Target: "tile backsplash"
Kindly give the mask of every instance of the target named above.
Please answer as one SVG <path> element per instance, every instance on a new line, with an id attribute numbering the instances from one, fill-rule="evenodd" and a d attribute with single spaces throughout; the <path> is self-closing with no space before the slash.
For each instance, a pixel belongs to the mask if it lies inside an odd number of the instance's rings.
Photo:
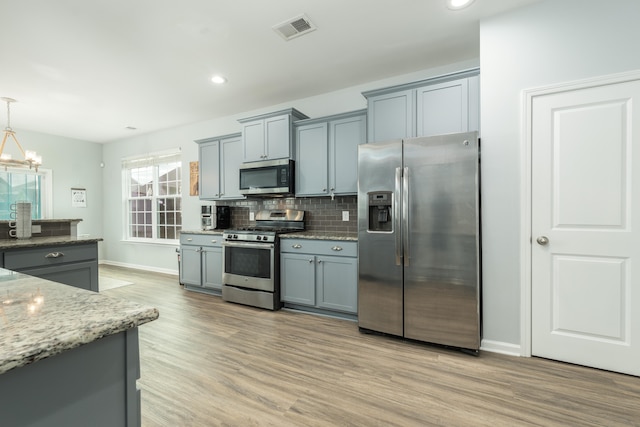
<path id="1" fill-rule="evenodd" d="M 231 201 L 216 201 L 215 205 L 231 207 L 231 227 L 246 227 L 255 225 L 255 221 L 250 221 L 250 212 L 256 212 L 260 210 L 289 209 L 305 210 L 305 225 L 307 230 L 312 231 L 341 232 L 357 233 L 357 196 L 337 196 L 332 200 L 328 197 L 290 198 L 276 198 L 254 199 Z M 349 215 L 349 221 L 342 221 L 343 211 L 347 211 Z"/>

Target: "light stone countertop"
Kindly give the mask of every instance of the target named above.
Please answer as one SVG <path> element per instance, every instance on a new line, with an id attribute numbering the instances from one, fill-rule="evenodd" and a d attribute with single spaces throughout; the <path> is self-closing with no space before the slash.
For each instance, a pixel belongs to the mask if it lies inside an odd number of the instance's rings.
<path id="1" fill-rule="evenodd" d="M 280 237 L 282 239 L 289 239 L 294 238 L 298 239 L 321 240 L 355 241 L 358 242 L 357 233 L 340 232 L 322 231 L 304 231 L 300 232 L 296 232 L 281 234 Z"/>
<path id="2" fill-rule="evenodd" d="M 357 233 L 320 231 L 301 231 L 299 232 L 295 232 L 279 234 L 279 237 L 283 239 L 288 238 L 296 238 L 314 240 L 328 240 L 351 241 L 357 241 Z M 181 234 L 191 234 L 214 235 L 222 235 L 224 230 L 211 230 L 207 231 L 197 230 L 182 230 Z"/>
<path id="3" fill-rule="evenodd" d="M 181 230 L 180 233 L 183 234 L 190 234 L 209 235 L 223 235 L 221 234 L 225 231 L 221 229 L 216 229 L 218 230 Z"/>
<path id="4" fill-rule="evenodd" d="M 0 268 L 0 374 L 35 362 L 94 341 L 106 336 L 113 335 L 149 322 L 155 320 L 159 314 L 156 308 L 82 289 L 18 273 Z"/>
<path id="5" fill-rule="evenodd" d="M 90 243 L 101 241 L 103 240 L 102 238 L 90 237 L 78 237 L 66 235 L 61 236 L 37 237 L 32 237 L 28 239 L 18 239 L 14 238 L 8 239 L 0 239 L 0 250 L 5 249 L 11 249 L 35 247 L 41 246 L 62 245 L 68 245 Z"/>

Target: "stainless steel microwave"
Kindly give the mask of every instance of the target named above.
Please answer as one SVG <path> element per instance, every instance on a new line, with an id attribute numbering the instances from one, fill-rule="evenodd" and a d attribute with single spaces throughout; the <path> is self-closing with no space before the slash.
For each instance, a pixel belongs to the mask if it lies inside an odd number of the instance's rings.
<path id="1" fill-rule="evenodd" d="M 276 160 L 247 163 L 240 166 L 239 173 L 240 193 L 244 195 L 252 195 L 267 196 L 272 195 L 285 196 L 294 195 L 295 191 L 295 184 L 294 161 L 289 159 L 280 159 Z"/>

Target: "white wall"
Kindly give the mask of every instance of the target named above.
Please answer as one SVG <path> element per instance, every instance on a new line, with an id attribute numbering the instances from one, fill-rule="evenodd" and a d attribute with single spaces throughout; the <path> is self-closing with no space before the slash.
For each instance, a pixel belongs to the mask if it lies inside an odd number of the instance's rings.
<path id="1" fill-rule="evenodd" d="M 635 48 L 640 36 L 640 0 L 618 0 L 614 2 L 595 0 L 548 0 L 482 22 L 480 51 L 481 85 L 482 156 L 483 168 L 482 184 L 483 208 L 483 343 L 488 341 L 513 345 L 516 351 L 520 343 L 520 277 L 523 260 L 519 258 L 521 221 L 520 211 L 521 189 L 522 106 L 521 95 L 523 90 L 546 85 L 636 69 L 640 69 L 640 56 Z"/>
<path id="2" fill-rule="evenodd" d="M 102 202 L 102 172 L 100 165 L 102 158 L 102 145 L 63 137 L 22 130 L 14 129 L 18 140 L 25 150 L 34 150 L 44 158 L 42 168 L 52 170 L 53 188 L 52 213 L 51 218 L 83 219 L 78 225 L 78 233 L 99 237 L 102 236 Z M 71 188 L 78 187 L 87 189 L 87 208 L 71 207 Z M 6 146 L 12 149 L 13 142 L 9 141 Z"/>
<path id="3" fill-rule="evenodd" d="M 105 213 L 103 257 L 106 262 L 158 271 L 177 273 L 176 245 L 157 245 L 123 242 L 122 237 L 123 216 L 121 182 L 121 158 L 181 146 L 183 163 L 183 230 L 199 229 L 199 208 L 202 204 L 197 197 L 189 196 L 188 178 L 189 162 L 198 160 L 197 145 L 194 140 L 242 131 L 237 119 L 293 107 L 313 118 L 360 109 L 366 108 L 366 101 L 361 92 L 414 81 L 478 66 L 478 59 L 464 62 L 458 63 L 377 81 L 313 97 L 293 101 L 231 116 L 198 123 L 113 142 L 104 146 L 104 199 Z"/>

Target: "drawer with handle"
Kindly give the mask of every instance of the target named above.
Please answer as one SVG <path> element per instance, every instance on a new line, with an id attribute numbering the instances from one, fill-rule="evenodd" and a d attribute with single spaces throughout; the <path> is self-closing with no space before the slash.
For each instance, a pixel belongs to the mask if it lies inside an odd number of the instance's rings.
<path id="1" fill-rule="evenodd" d="M 292 239 L 286 238 L 281 240 L 281 252 L 294 253 L 306 253 L 320 255 L 330 255 L 352 257 L 357 257 L 357 242 L 351 241 L 323 240 L 299 239 Z"/>
<path id="2" fill-rule="evenodd" d="M 185 233 L 180 235 L 180 244 L 183 245 L 210 246 L 221 246 L 223 240 L 222 238 L 222 234 L 191 234 Z"/>
<path id="3" fill-rule="evenodd" d="M 18 249 L 5 252 L 4 264 L 4 268 L 12 270 L 18 270 L 28 268 L 69 263 L 84 261 L 97 260 L 98 256 L 96 243 L 84 244 L 61 245 L 32 248 Z"/>

